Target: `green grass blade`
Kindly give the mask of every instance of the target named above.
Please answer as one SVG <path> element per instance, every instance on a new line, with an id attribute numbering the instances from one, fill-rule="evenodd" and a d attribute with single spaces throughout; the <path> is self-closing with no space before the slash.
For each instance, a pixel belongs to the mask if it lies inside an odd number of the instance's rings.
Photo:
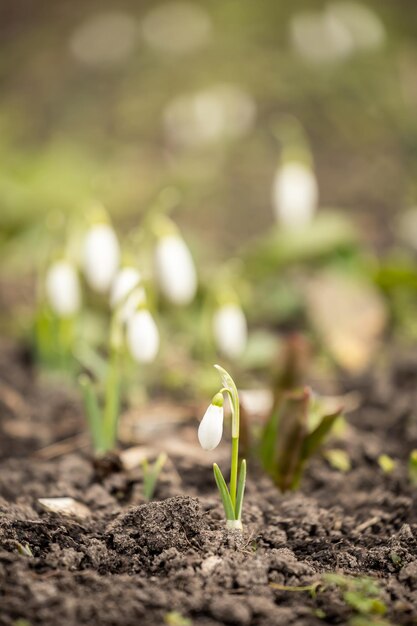
<path id="1" fill-rule="evenodd" d="M 105 449 L 102 425 L 102 415 L 98 403 L 97 396 L 93 388 L 92 383 L 86 374 L 79 377 L 79 383 L 83 393 L 84 403 L 87 420 L 91 435 L 95 453 L 100 453 L 105 451 Z"/>
<path id="2" fill-rule="evenodd" d="M 223 504 L 226 517 L 227 520 L 235 520 L 235 516 L 233 507 L 230 495 L 225 481 L 220 469 L 215 462 L 213 465 L 213 470 L 216 483 L 220 493 Z"/>
<path id="3" fill-rule="evenodd" d="M 244 494 L 246 482 L 246 476 L 247 470 L 246 465 L 246 461 L 244 458 L 241 463 L 238 481 L 237 490 L 237 494 L 235 512 L 235 516 L 237 520 L 241 520 L 242 511 Z"/>
<path id="4" fill-rule="evenodd" d="M 150 501 L 153 497 L 157 481 L 162 470 L 166 462 L 168 457 L 165 453 L 160 453 L 158 457 L 155 461 L 151 467 L 146 459 L 145 459 L 142 465 L 144 473 L 144 481 L 143 488 L 144 496 L 146 501 Z"/>
<path id="5" fill-rule="evenodd" d="M 330 432 L 335 422 L 341 416 L 341 409 L 332 414 L 322 417 L 321 421 L 317 427 L 305 438 L 300 456 L 302 461 L 305 461 L 315 453 L 318 448 Z"/>
<path id="6" fill-rule="evenodd" d="M 110 357 L 106 381 L 105 394 L 105 402 L 103 424 L 104 435 L 107 449 L 112 449 L 115 445 L 117 438 L 118 422 L 120 407 L 120 391 L 121 387 L 120 372 L 120 362 L 116 351 Z"/>

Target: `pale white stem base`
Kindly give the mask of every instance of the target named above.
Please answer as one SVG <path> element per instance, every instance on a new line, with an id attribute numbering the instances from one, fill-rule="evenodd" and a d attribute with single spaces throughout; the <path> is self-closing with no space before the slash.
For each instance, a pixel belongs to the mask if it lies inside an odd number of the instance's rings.
<path id="1" fill-rule="evenodd" d="M 241 531 L 243 530 L 243 526 L 241 521 L 239 520 L 227 520 L 226 523 L 226 528 L 229 530 L 237 530 Z"/>

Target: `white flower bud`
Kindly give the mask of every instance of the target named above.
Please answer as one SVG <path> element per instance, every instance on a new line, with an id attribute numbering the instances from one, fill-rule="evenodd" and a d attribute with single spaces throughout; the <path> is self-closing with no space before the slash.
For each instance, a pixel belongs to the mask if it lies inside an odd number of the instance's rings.
<path id="1" fill-rule="evenodd" d="M 126 322 L 137 309 L 141 305 L 145 303 L 146 299 L 145 291 L 141 284 L 141 274 L 135 267 L 123 267 L 116 275 L 111 286 L 110 299 L 110 304 L 113 309 L 120 307 L 119 315 L 122 322 Z"/>
<path id="2" fill-rule="evenodd" d="M 85 276 L 90 286 L 96 291 L 100 293 L 104 293 L 109 289 L 119 265 L 120 251 L 118 240 L 113 228 L 109 225 L 103 223 L 95 225 L 88 231 L 84 244 L 84 250 L 83 261 Z"/>
<path id="3" fill-rule="evenodd" d="M 152 362 L 155 358 L 159 349 L 159 332 L 155 322 L 148 310 L 142 309 L 133 314 L 128 320 L 127 331 L 127 345 L 132 356 L 138 363 L 147 363 Z"/>
<path id="4" fill-rule="evenodd" d="M 78 276 L 75 267 L 69 262 L 62 260 L 53 263 L 47 271 L 45 285 L 47 299 L 52 310 L 60 317 L 68 317 L 73 315 L 79 310 L 81 303 L 81 294 Z"/>
<path id="5" fill-rule="evenodd" d="M 114 278 L 111 288 L 110 297 L 110 304 L 112 308 L 114 308 L 124 301 L 128 295 L 141 281 L 141 275 L 137 269 L 133 267 L 124 267 L 119 270 Z"/>
<path id="6" fill-rule="evenodd" d="M 139 286 L 133 290 L 127 298 L 125 302 L 122 306 L 119 313 L 120 319 L 123 323 L 126 323 L 138 309 L 146 303 L 146 294 L 144 288 L 141 286 Z"/>
<path id="7" fill-rule="evenodd" d="M 316 178 L 312 170 L 300 162 L 287 162 L 279 168 L 276 173 L 273 184 L 272 197 L 274 210 L 276 218 L 282 225 L 291 229 L 299 229 L 304 227 L 310 223 L 316 210 L 318 201 L 318 187 Z"/>
<path id="8" fill-rule="evenodd" d="M 190 252 L 183 239 L 177 235 L 167 235 L 160 238 L 157 243 L 155 251 L 155 263 L 156 277 L 161 291 L 166 298 L 172 303 L 178 305 L 184 305 L 190 303 L 195 295 L 197 287 L 197 276 L 193 260 Z"/>
<path id="9" fill-rule="evenodd" d="M 221 440 L 223 431 L 223 423 L 224 413 L 223 404 L 220 405 L 211 403 L 207 409 L 200 423 L 198 430 L 198 439 L 203 449 L 208 450 L 213 450 L 218 446 Z"/>
<path id="10" fill-rule="evenodd" d="M 218 349 L 224 356 L 233 359 L 237 358 L 244 352 L 247 342 L 247 325 L 246 318 L 241 308 L 235 304 L 229 304 L 220 307 L 214 314 L 213 323 L 213 330 L 215 342 Z"/>

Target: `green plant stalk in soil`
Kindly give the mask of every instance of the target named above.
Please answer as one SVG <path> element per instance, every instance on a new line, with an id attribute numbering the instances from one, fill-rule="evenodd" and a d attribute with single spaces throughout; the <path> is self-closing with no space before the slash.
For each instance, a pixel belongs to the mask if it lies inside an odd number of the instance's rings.
<path id="1" fill-rule="evenodd" d="M 158 479 L 161 472 L 167 460 L 167 456 L 163 451 L 151 465 L 146 458 L 142 463 L 143 477 L 143 492 L 145 500 L 148 501 L 152 500 L 155 490 Z"/>
<path id="2" fill-rule="evenodd" d="M 104 397 L 102 407 L 100 404 L 97 392 L 91 379 L 85 374 L 80 376 L 79 381 L 83 393 L 84 405 L 93 446 L 94 452 L 97 456 L 103 455 L 114 448 L 117 440 L 118 422 L 120 407 L 122 354 L 120 321 L 117 315 L 113 316 L 112 323 L 108 364 L 104 385 Z"/>
<path id="3" fill-rule="evenodd" d="M 39 362 L 44 369 L 52 371 L 60 370 L 59 371 L 70 376 L 74 375 L 75 362 L 73 356 L 72 350 L 75 334 L 75 320 L 74 316 L 68 317 L 60 317 L 55 314 L 45 305 L 40 306 L 36 314 L 34 326 L 34 335 L 35 353 Z"/>
<path id="4" fill-rule="evenodd" d="M 209 408 L 200 425 L 199 434 L 200 442 L 205 449 L 214 449 L 221 440 L 223 415 L 223 394 L 227 394 L 230 400 L 232 416 L 232 436 L 230 482 L 228 487 L 218 464 L 214 463 L 213 470 L 216 484 L 219 491 L 225 512 L 227 529 L 242 530 L 242 510 L 246 479 L 246 461 L 242 459 L 239 470 L 239 450 L 240 406 L 237 388 L 230 374 L 218 365 L 214 365 L 221 377 L 223 387 L 215 395 Z M 209 437 L 213 428 L 217 435 L 214 442 L 204 446 L 205 437 Z M 207 419 L 205 432 L 200 437 L 200 430 Z M 219 429 L 219 424 L 218 419 L 222 421 Z"/>
<path id="5" fill-rule="evenodd" d="M 335 422 L 341 414 L 341 409 L 327 415 L 320 414 L 315 407 L 311 389 L 306 387 L 300 391 L 282 393 L 277 400 L 269 417 L 263 431 L 260 444 L 260 456 L 264 469 L 272 478 L 278 487 L 283 491 L 296 489 L 299 485 L 305 465 L 310 457 L 314 454 L 323 441 L 330 432 Z"/>

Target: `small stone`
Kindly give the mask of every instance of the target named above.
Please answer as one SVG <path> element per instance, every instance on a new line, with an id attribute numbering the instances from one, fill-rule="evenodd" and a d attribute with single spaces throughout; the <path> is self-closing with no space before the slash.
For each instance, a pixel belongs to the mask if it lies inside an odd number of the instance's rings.
<path id="1" fill-rule="evenodd" d="M 71 517 L 76 517 L 80 519 L 85 519 L 91 515 L 89 508 L 70 497 L 61 497 L 57 498 L 39 498 L 38 501 L 42 508 L 46 511 Z"/>
<path id="2" fill-rule="evenodd" d="M 203 576 L 209 576 L 222 561 L 221 557 L 216 556 L 212 555 L 214 556 L 210 556 L 203 561 L 201 565 L 201 569 Z"/>

